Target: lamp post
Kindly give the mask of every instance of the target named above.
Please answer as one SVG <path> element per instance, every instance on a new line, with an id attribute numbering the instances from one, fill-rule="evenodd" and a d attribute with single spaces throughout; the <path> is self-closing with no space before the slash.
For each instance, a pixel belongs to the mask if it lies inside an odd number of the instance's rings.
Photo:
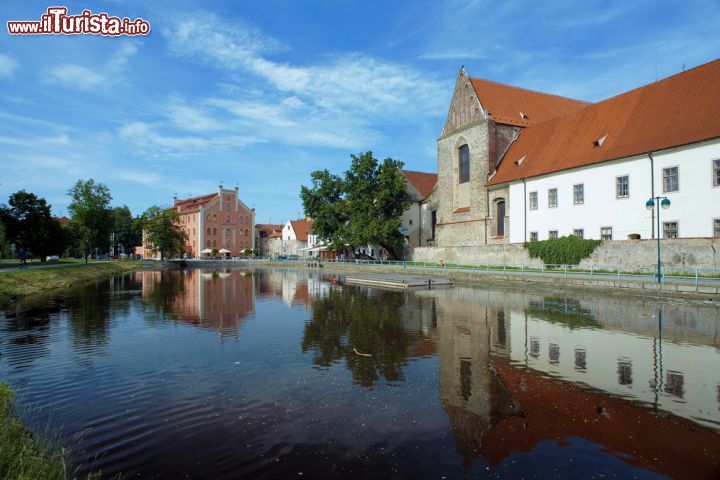
<path id="1" fill-rule="evenodd" d="M 660 210 L 658 207 L 657 212 L 657 280 L 659 285 L 661 282 L 661 255 L 660 242 L 661 238 L 660 223 Z M 668 209 L 671 204 L 670 200 L 666 197 L 662 196 L 658 196 L 652 197 L 646 202 L 646 207 L 649 211 L 653 211 L 655 209 L 656 203 L 663 209 Z"/>

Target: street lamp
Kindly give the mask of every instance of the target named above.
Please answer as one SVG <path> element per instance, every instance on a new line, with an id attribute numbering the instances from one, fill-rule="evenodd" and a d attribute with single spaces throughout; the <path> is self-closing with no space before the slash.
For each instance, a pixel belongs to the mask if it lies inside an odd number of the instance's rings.
<path id="1" fill-rule="evenodd" d="M 661 264 L 660 241 L 661 237 L 660 224 L 660 209 L 658 209 L 657 213 L 657 280 L 659 285 L 661 282 Z M 671 204 L 670 200 L 666 197 L 657 196 L 655 197 L 651 197 L 646 203 L 646 207 L 649 211 L 653 211 L 655 207 L 657 201 L 662 209 L 668 209 Z"/>

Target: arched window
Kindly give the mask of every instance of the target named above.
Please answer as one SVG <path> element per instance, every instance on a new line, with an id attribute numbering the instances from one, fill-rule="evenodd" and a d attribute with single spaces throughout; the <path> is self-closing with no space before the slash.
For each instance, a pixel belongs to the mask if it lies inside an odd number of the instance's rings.
<path id="1" fill-rule="evenodd" d="M 213 221 L 217 221 L 217 215 L 215 214 L 213 214 Z"/>
<path id="2" fill-rule="evenodd" d="M 504 236 L 505 206 L 505 202 L 502 198 L 496 201 L 496 206 L 495 210 L 496 216 L 496 236 Z"/>
<path id="3" fill-rule="evenodd" d="M 211 214 L 207 214 L 206 219 L 207 221 L 211 221 Z"/>
<path id="4" fill-rule="evenodd" d="M 230 223 L 230 215 L 227 215 L 226 218 L 226 223 Z"/>
<path id="5" fill-rule="evenodd" d="M 207 227 L 207 235 L 210 235 L 211 233 L 211 228 L 209 227 Z"/>
<path id="6" fill-rule="evenodd" d="M 469 163 L 470 159 L 469 154 L 469 148 L 467 144 L 466 144 L 459 147 L 458 152 L 458 158 L 459 178 L 458 183 L 464 183 L 469 181 L 470 175 L 470 167 Z"/>
<path id="7" fill-rule="evenodd" d="M 215 235 L 217 234 L 217 230 L 216 227 L 213 227 L 212 230 L 212 234 Z"/>
<path id="8" fill-rule="evenodd" d="M 226 202 L 226 210 L 229 211 L 231 210 L 231 204 L 230 202 Z"/>
<path id="9" fill-rule="evenodd" d="M 206 242 L 206 247 L 209 248 L 211 247 L 211 242 L 212 241 L 208 240 Z"/>

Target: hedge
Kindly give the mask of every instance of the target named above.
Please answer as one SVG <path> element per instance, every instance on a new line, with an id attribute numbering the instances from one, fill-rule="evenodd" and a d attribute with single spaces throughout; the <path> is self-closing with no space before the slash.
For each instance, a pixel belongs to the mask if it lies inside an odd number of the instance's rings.
<path id="1" fill-rule="evenodd" d="M 582 260 L 589 257 L 593 252 L 602 242 L 601 240 L 584 239 L 574 236 L 567 236 L 554 239 L 526 242 L 524 246 L 532 258 L 539 258 L 546 264 L 571 265 L 577 265 Z"/>

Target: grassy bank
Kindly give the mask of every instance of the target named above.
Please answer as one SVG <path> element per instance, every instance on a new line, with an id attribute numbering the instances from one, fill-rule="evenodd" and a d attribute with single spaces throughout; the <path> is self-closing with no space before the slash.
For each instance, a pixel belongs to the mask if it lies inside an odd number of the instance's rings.
<path id="1" fill-rule="evenodd" d="M 91 263 L 87 265 L 81 264 L 55 268 L 6 271 L 0 273 L 0 299 L 18 297 L 69 287 L 81 282 L 97 278 L 139 269 L 142 263 L 138 261 L 109 261 L 103 262 Z"/>
<path id="2" fill-rule="evenodd" d="M 35 438 L 31 434 L 22 424 L 13 410 L 12 405 L 14 394 L 6 385 L 0 382 L 0 479 L 66 479 L 66 460 L 63 449 L 56 449 Z"/>

